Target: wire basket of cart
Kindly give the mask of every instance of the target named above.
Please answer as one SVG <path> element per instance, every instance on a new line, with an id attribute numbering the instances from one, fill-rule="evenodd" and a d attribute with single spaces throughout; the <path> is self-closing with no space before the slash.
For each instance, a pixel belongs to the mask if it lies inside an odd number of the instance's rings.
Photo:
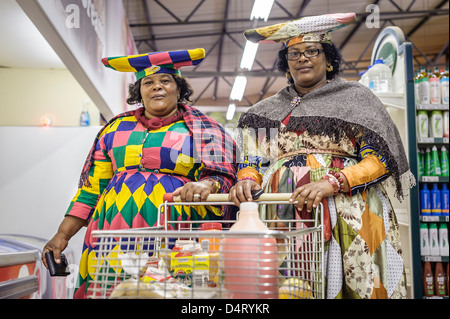
<path id="1" fill-rule="evenodd" d="M 322 205 L 315 209 L 312 219 L 272 220 L 262 220 L 269 228 L 264 231 L 229 231 L 229 227 L 237 221 L 229 220 L 180 221 L 159 220 L 156 227 L 120 230 L 100 230 L 91 233 L 97 240 L 95 249 L 97 258 L 94 267 L 94 284 L 88 295 L 93 299 L 121 298 L 228 299 L 232 298 L 259 299 L 324 299 L 324 245 Z M 166 200 L 159 208 L 160 216 L 170 216 L 170 210 L 179 205 L 233 205 L 228 200 L 228 194 L 211 194 L 205 202 L 180 202 L 175 199 Z M 296 204 L 287 202 L 292 194 L 262 194 L 255 202 L 262 205 Z"/>

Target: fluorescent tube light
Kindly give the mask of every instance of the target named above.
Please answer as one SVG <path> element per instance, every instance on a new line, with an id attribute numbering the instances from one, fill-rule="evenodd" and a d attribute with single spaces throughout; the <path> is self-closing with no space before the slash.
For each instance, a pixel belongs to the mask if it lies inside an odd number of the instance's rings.
<path id="1" fill-rule="evenodd" d="M 266 22 L 268 18 L 272 8 L 274 0 L 255 0 L 254 3 L 251 13 L 250 18 L 250 20 L 257 19 L 264 19 Z"/>
<path id="2" fill-rule="evenodd" d="M 244 49 L 243 55 L 241 61 L 240 68 L 242 69 L 246 69 L 251 70 L 258 48 L 259 44 L 258 43 L 254 43 L 247 40 Z"/>
<path id="3" fill-rule="evenodd" d="M 241 101 L 242 100 L 245 89 L 247 82 L 247 80 L 245 76 L 244 76 L 241 75 L 236 77 L 231 91 L 230 98 L 232 100 L 237 100 Z"/>
<path id="4" fill-rule="evenodd" d="M 229 121 L 233 119 L 235 113 L 236 107 L 235 103 L 230 103 L 228 107 L 227 113 L 226 115 L 226 119 Z"/>

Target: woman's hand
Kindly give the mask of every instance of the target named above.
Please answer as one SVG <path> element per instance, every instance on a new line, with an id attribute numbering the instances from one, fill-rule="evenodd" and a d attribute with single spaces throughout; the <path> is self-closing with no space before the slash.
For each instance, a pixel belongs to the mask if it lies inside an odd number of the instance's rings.
<path id="1" fill-rule="evenodd" d="M 46 252 L 51 251 L 53 251 L 53 254 L 55 262 L 59 264 L 60 262 L 60 256 L 61 254 L 67 246 L 69 241 L 63 233 L 57 232 L 49 242 L 44 246 L 41 258 L 43 263 L 44 263 L 44 265 L 48 270 L 48 266 L 47 261 L 45 257 Z"/>
<path id="2" fill-rule="evenodd" d="M 253 200 L 253 198 L 251 192 L 253 190 L 260 190 L 261 186 L 257 183 L 255 181 L 249 180 L 244 180 L 237 183 L 230 189 L 229 194 L 229 201 L 234 202 L 235 205 L 239 207 L 241 202 L 249 202 Z"/>
<path id="3" fill-rule="evenodd" d="M 295 205 L 300 211 L 306 206 L 307 211 L 310 212 L 319 205 L 322 199 L 334 195 L 334 189 L 332 185 L 326 179 L 322 179 L 315 182 L 309 183 L 305 185 L 301 186 L 294 190 L 290 199 L 291 204 L 296 200 L 299 202 Z"/>
<path id="4" fill-rule="evenodd" d="M 206 201 L 207 197 L 212 193 L 216 193 L 218 190 L 215 183 L 209 179 L 208 181 L 190 182 L 187 183 L 181 187 L 177 188 L 173 193 L 173 196 L 180 196 L 181 201 L 186 202 L 197 202 Z"/>
<path id="5" fill-rule="evenodd" d="M 49 242 L 47 242 L 43 249 L 41 259 L 45 267 L 48 269 L 47 262 L 45 256 L 46 252 L 53 251 L 55 263 L 60 263 L 60 256 L 61 254 L 67 246 L 70 239 L 84 226 L 86 226 L 86 220 L 73 216 L 67 215 L 63 220 L 59 227 L 57 232 Z"/>

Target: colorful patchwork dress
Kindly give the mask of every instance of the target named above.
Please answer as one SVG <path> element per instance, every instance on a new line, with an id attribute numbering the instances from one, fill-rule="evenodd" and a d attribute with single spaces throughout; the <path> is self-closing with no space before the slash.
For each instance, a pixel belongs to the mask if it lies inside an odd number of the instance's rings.
<path id="1" fill-rule="evenodd" d="M 297 119 L 302 119 L 300 130 L 289 128 L 294 110 L 303 103 L 303 98 L 299 98 L 294 90 L 288 87 L 284 89 L 264 104 L 256 105 L 241 118 L 239 125 L 241 131 L 238 143 L 242 151 L 238 172 L 238 179 L 252 178 L 260 183 L 266 193 L 290 193 L 303 184 L 319 180 L 330 171 L 339 171 L 345 175 L 350 186 L 350 193 L 340 193 L 322 200 L 324 211 L 325 253 L 325 262 L 326 298 L 347 299 L 394 298 L 406 298 L 406 278 L 400 238 L 399 227 L 394 210 L 383 183 L 391 176 L 395 163 L 390 156 L 388 161 L 371 143 L 379 143 L 370 132 L 364 130 L 362 125 L 348 125 L 350 118 L 339 120 L 331 112 L 348 114 L 346 106 L 337 105 L 331 100 L 339 98 L 336 87 L 340 85 L 350 89 L 360 91 L 359 87 L 354 89 L 354 85 L 336 83 L 327 90 L 325 86 L 321 91 L 305 100 L 305 107 L 296 113 Z M 309 219 L 313 216 L 307 214 L 305 210 L 301 212 L 293 205 L 260 205 L 261 218 L 271 220 Z M 319 116 L 301 118 L 300 112 L 319 112 L 313 108 L 306 106 L 309 101 L 317 97 L 318 103 L 327 93 L 330 97 L 330 102 L 322 104 L 325 109 Z M 337 138 L 329 138 L 335 128 L 351 128 L 355 128 L 351 134 L 342 134 Z M 278 116 L 274 109 L 280 110 L 284 117 L 280 120 L 278 129 L 271 131 L 277 125 L 273 119 Z M 372 104 L 375 117 L 379 102 Z M 371 93 L 363 92 L 368 99 L 372 99 Z M 386 125 L 392 124 L 385 115 Z M 354 112 L 358 109 L 358 104 L 352 106 Z M 301 227 L 306 227 L 310 225 L 295 223 Z"/>
<path id="2" fill-rule="evenodd" d="M 184 105 L 185 111 L 180 119 L 156 129 L 147 129 L 145 120 L 140 120 L 143 115 L 143 108 L 119 115 L 109 122 L 100 132 L 87 159 L 79 188 L 68 209 L 66 214 L 84 219 L 89 223 L 85 237 L 75 298 L 86 298 L 89 294 L 89 288 L 92 282 L 97 253 L 96 240 L 90 234 L 95 230 L 113 230 L 157 226 L 158 206 L 163 203 L 163 194 L 172 192 L 188 182 L 209 179 L 220 183 L 222 192 L 227 192 L 235 180 L 234 155 L 226 152 L 234 152 L 234 142 L 215 121 L 207 117 L 191 107 Z M 208 206 L 175 206 L 171 211 L 170 220 L 199 220 L 224 218 L 220 207 Z M 211 149 L 224 156 L 231 156 L 226 160 L 216 161 L 209 156 L 211 152 L 203 156 L 199 155 L 205 149 Z M 222 139 L 220 144 L 210 139 L 210 135 L 215 135 L 217 140 Z M 164 216 L 160 216 L 160 224 L 164 222 Z M 228 151 L 223 145 L 229 145 Z"/>

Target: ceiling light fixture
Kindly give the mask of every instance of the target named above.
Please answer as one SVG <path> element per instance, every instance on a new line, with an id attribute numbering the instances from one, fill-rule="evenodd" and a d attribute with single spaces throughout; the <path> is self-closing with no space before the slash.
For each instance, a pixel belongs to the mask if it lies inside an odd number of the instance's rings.
<path id="1" fill-rule="evenodd" d="M 226 113 L 226 118 L 229 122 L 230 121 L 233 119 L 236 109 L 236 107 L 235 103 L 230 103 L 228 107 L 227 114 Z"/>
<path id="2" fill-rule="evenodd" d="M 240 76 L 236 76 L 231 92 L 230 97 L 231 100 L 236 100 L 241 101 L 243 97 L 247 81 L 246 77 L 242 75 L 238 75 Z"/>
<path id="3" fill-rule="evenodd" d="M 254 43 L 247 40 L 244 49 L 243 55 L 241 61 L 240 68 L 242 69 L 246 69 L 251 70 L 251 69 L 253 65 L 258 48 L 259 44 L 258 43 Z"/>
<path id="4" fill-rule="evenodd" d="M 262 19 L 266 22 L 268 18 L 272 8 L 274 1 L 275 0 L 255 0 L 254 3 L 251 13 L 250 18 L 250 20 L 257 19 Z"/>

